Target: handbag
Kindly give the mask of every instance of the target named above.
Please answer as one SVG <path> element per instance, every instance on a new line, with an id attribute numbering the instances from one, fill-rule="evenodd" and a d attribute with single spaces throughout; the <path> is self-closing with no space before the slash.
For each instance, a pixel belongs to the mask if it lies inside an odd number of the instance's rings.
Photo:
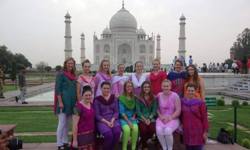
<path id="1" fill-rule="evenodd" d="M 216 140 L 217 138 L 217 141 L 223 144 L 234 144 L 232 136 L 230 135 L 228 131 L 227 131 L 223 128 L 221 128 L 218 134 Z"/>

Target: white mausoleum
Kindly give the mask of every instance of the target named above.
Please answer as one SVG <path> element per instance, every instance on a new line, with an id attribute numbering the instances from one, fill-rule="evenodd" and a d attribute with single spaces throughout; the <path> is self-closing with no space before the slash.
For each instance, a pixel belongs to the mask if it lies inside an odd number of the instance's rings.
<path id="1" fill-rule="evenodd" d="M 99 65 L 102 59 L 109 59 L 112 65 L 112 68 L 121 63 L 127 66 L 134 64 L 135 62 L 139 60 L 143 62 L 146 69 L 148 69 L 151 65 L 152 61 L 155 57 L 155 42 L 153 36 L 154 35 L 148 36 L 142 28 L 137 29 L 137 23 L 136 19 L 129 11 L 125 9 L 123 4 L 122 8 L 115 14 L 112 17 L 109 23 L 109 27 L 106 27 L 103 31 L 99 39 L 95 34 L 93 38 L 94 50 L 94 64 Z"/>

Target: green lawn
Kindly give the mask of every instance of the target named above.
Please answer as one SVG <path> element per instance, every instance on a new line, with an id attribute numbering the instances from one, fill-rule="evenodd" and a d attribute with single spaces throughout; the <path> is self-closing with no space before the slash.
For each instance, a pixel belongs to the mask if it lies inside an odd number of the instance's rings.
<path id="1" fill-rule="evenodd" d="M 0 124 L 16 124 L 17 126 L 15 131 L 18 132 L 51 132 L 55 131 L 57 124 L 57 119 L 55 115 L 53 113 L 52 108 L 48 107 L 0 107 Z"/>
<path id="2" fill-rule="evenodd" d="M 3 90 L 4 92 L 17 90 L 18 88 L 17 89 L 16 85 L 4 85 Z"/>
<path id="3" fill-rule="evenodd" d="M 219 130 L 223 127 L 224 128 L 230 127 L 231 126 L 227 123 L 233 123 L 234 121 L 234 117 L 233 119 L 234 114 L 234 110 L 233 110 L 232 106 L 219 106 L 215 107 L 208 107 L 208 112 L 212 114 L 212 117 L 209 122 L 210 122 L 210 130 L 209 135 L 210 137 L 215 139 L 217 135 Z M 247 129 L 239 129 L 238 127 L 238 133 L 237 135 L 238 143 L 241 143 L 242 139 L 246 138 L 250 139 L 250 133 L 245 132 L 248 131 L 250 131 L 250 121 L 249 117 L 250 111 L 250 106 L 240 106 L 238 109 L 237 113 L 238 125 L 242 126 L 243 127 Z"/>
<path id="4" fill-rule="evenodd" d="M 15 132 L 19 133 L 24 132 L 55 132 L 57 125 L 57 119 L 53 112 L 51 107 L 0 107 L 0 124 L 17 124 Z M 212 118 L 210 120 L 210 127 L 209 136 L 215 139 L 220 128 L 222 127 L 226 128 L 231 125 L 226 124 L 229 123 L 233 123 L 233 110 L 231 106 L 220 106 L 215 107 L 208 107 L 208 111 L 212 114 Z M 250 121 L 249 117 L 250 111 L 250 106 L 241 106 L 238 110 L 238 124 L 250 130 Z M 55 142 L 56 139 L 55 136 L 21 136 L 20 138 L 24 140 L 25 143 L 44 142 Z M 246 138 L 250 139 L 250 134 L 245 132 L 244 130 L 238 129 L 238 142 L 241 143 L 242 138 Z"/>

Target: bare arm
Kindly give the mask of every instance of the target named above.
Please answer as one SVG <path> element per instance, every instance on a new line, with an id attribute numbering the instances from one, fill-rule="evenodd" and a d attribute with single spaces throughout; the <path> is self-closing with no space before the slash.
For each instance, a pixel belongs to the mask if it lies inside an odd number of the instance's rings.
<path id="1" fill-rule="evenodd" d="M 201 98 L 204 102 L 205 100 L 205 86 L 203 78 L 200 78 L 200 88 L 201 92 L 200 90 L 201 94 Z"/>

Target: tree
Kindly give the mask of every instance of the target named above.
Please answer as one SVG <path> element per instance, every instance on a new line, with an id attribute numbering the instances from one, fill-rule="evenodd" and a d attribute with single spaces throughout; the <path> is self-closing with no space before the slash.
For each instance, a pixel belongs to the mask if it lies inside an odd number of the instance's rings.
<path id="1" fill-rule="evenodd" d="M 14 54 L 10 51 L 8 49 L 5 45 L 1 45 L 3 46 L 0 46 L 0 64 L 4 67 L 4 71 L 5 73 L 9 73 L 13 75 L 16 74 L 13 72 L 17 72 L 20 68 L 24 66 L 25 68 L 28 67 L 32 67 L 32 65 L 26 57 L 22 54 L 18 53 L 19 54 Z M 14 77 L 11 78 L 14 79 Z"/>
<path id="2" fill-rule="evenodd" d="M 49 72 L 53 69 L 52 68 L 51 66 L 45 66 L 44 70 L 45 68 L 45 71 Z"/>
<path id="3" fill-rule="evenodd" d="M 40 62 L 36 64 L 36 67 L 38 71 L 43 72 L 45 71 L 45 67 L 49 66 L 48 65 L 46 62 L 40 61 Z"/>
<path id="4" fill-rule="evenodd" d="M 58 65 L 55 67 L 55 69 L 57 72 L 62 70 L 62 66 Z"/>
<path id="5" fill-rule="evenodd" d="M 242 67 L 243 73 L 246 73 L 247 71 L 247 60 L 250 56 L 250 29 L 248 28 L 247 28 L 243 30 L 243 32 L 238 35 L 237 38 L 236 43 L 235 41 L 232 47 L 231 48 L 231 52 L 232 50 L 235 54 L 235 59 L 241 61 L 242 65 L 243 65 Z"/>

